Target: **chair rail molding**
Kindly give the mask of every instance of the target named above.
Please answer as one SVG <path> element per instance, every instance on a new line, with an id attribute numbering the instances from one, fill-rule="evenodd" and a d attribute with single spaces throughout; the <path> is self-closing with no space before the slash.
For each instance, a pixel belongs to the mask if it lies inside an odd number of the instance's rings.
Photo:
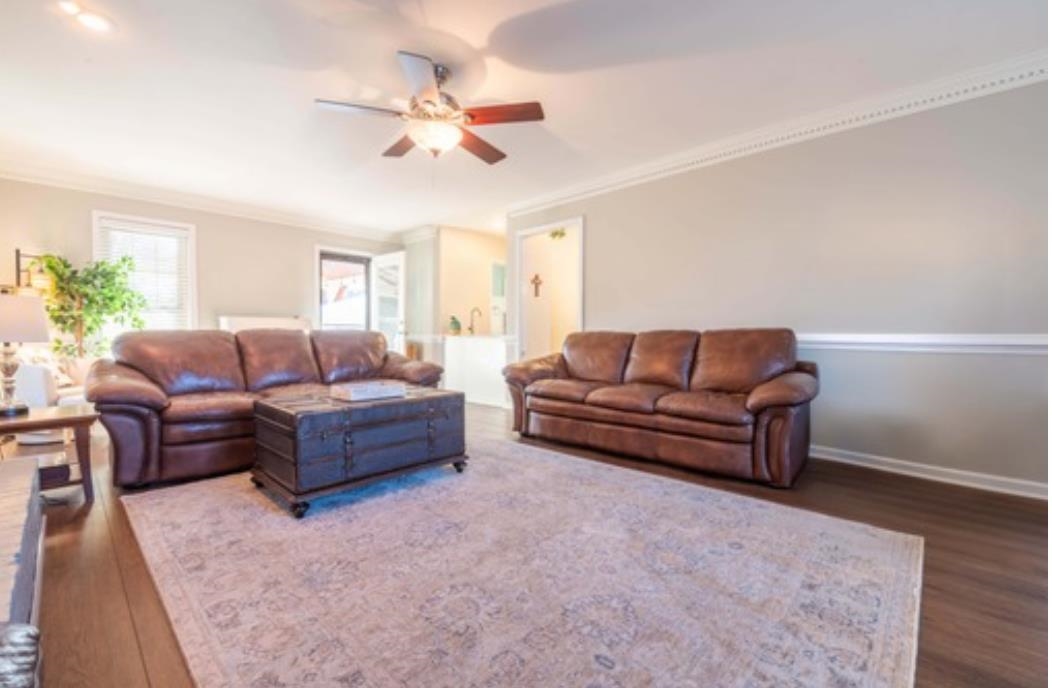
<path id="1" fill-rule="evenodd" d="M 1044 81 L 1048 78 L 1048 50 L 1041 50 L 976 69 L 849 103 L 711 142 L 659 159 L 509 205 L 508 216 L 515 217 L 566 204 L 571 202 L 792 144 Z"/>
<path id="2" fill-rule="evenodd" d="M 950 354 L 981 354 L 1047 356 L 1048 335 L 1044 334 L 954 334 L 932 333 L 902 334 L 886 333 L 798 333 L 797 338 L 799 348 L 804 349 L 892 352 L 904 352 Z"/>

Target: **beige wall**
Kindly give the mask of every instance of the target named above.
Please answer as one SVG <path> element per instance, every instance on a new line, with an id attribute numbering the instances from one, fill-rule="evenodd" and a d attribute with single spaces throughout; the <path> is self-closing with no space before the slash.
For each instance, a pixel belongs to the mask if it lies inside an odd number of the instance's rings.
<path id="1" fill-rule="evenodd" d="M 359 239 L 340 234 L 297 228 L 184 208 L 22 182 L 0 179 L 0 284 L 14 283 L 14 248 L 60 254 L 79 265 L 92 259 L 92 210 L 101 210 L 196 225 L 198 326 L 215 328 L 219 314 L 282 316 L 297 315 L 315 317 L 314 271 L 315 245 L 322 245 L 378 253 L 401 249 L 397 244 Z"/>
<path id="2" fill-rule="evenodd" d="M 785 325 L 806 333 L 1047 333 L 1047 85 L 1039 84 L 868 126 L 511 218 L 509 232 L 581 215 L 585 218 L 585 324 L 588 329 L 698 328 Z M 1047 359 L 1041 356 L 802 351 L 800 356 L 820 361 L 824 388 L 814 411 L 815 444 L 941 466 L 1046 482 Z"/>
<path id="3" fill-rule="evenodd" d="M 447 328 L 451 315 L 455 315 L 461 322 L 466 334 L 472 308 L 477 307 L 482 311 L 482 316 L 476 315 L 476 334 L 488 335 L 491 331 L 490 295 L 491 291 L 491 268 L 494 263 L 504 263 L 506 259 L 506 238 L 502 235 L 449 227 L 440 227 L 438 231 L 438 297 L 439 325 L 443 333 Z"/>

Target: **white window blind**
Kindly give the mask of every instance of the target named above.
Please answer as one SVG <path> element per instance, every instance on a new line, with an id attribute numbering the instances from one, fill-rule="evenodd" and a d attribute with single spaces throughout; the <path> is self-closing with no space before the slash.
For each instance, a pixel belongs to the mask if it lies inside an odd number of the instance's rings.
<path id="1" fill-rule="evenodd" d="M 96 259 L 114 260 L 129 255 L 135 263 L 130 278 L 131 286 L 145 297 L 147 305 L 142 314 L 146 329 L 188 329 L 194 327 L 195 314 L 193 226 L 98 212 L 94 218 L 94 255 Z"/>

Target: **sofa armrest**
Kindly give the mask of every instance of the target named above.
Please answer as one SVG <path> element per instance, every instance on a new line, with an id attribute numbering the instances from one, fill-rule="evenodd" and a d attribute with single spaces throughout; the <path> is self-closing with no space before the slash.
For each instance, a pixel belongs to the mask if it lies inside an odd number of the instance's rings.
<path id="1" fill-rule="evenodd" d="M 754 414 L 775 406 L 794 406 L 809 402 L 818 395 L 819 386 L 817 377 L 808 373 L 800 372 L 789 372 L 774 378 L 754 388 L 746 400 L 746 408 Z"/>
<path id="2" fill-rule="evenodd" d="M 503 368 L 502 372 L 508 384 L 524 387 L 538 380 L 553 378 L 563 378 L 567 377 L 566 365 L 562 354 L 556 353 L 547 356 L 510 364 Z"/>
<path id="3" fill-rule="evenodd" d="M 436 386 L 444 370 L 441 366 L 428 362 L 414 360 L 396 352 L 388 352 L 384 365 L 378 372 L 378 377 L 399 379 L 412 384 L 423 386 Z"/>
<path id="4" fill-rule="evenodd" d="M 94 403 L 131 405 L 144 407 L 157 411 L 164 410 L 169 404 L 168 396 L 159 386 L 140 372 L 132 368 L 107 359 L 102 359 L 93 364 L 86 379 L 85 390 L 87 400 Z"/>

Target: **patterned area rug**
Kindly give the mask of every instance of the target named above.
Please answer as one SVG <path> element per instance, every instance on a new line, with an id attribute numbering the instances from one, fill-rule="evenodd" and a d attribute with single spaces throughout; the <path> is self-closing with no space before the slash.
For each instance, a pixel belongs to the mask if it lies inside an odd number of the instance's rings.
<path id="1" fill-rule="evenodd" d="M 510 442 L 473 442 L 468 470 L 459 476 L 450 468 L 429 470 L 315 502 L 306 518 L 297 522 L 241 474 L 123 497 L 124 502 L 194 678 L 201 687 L 424 686 L 430 688 L 574 686 L 609 687 L 909 686 L 913 684 L 923 548 L 919 538 Z"/>

